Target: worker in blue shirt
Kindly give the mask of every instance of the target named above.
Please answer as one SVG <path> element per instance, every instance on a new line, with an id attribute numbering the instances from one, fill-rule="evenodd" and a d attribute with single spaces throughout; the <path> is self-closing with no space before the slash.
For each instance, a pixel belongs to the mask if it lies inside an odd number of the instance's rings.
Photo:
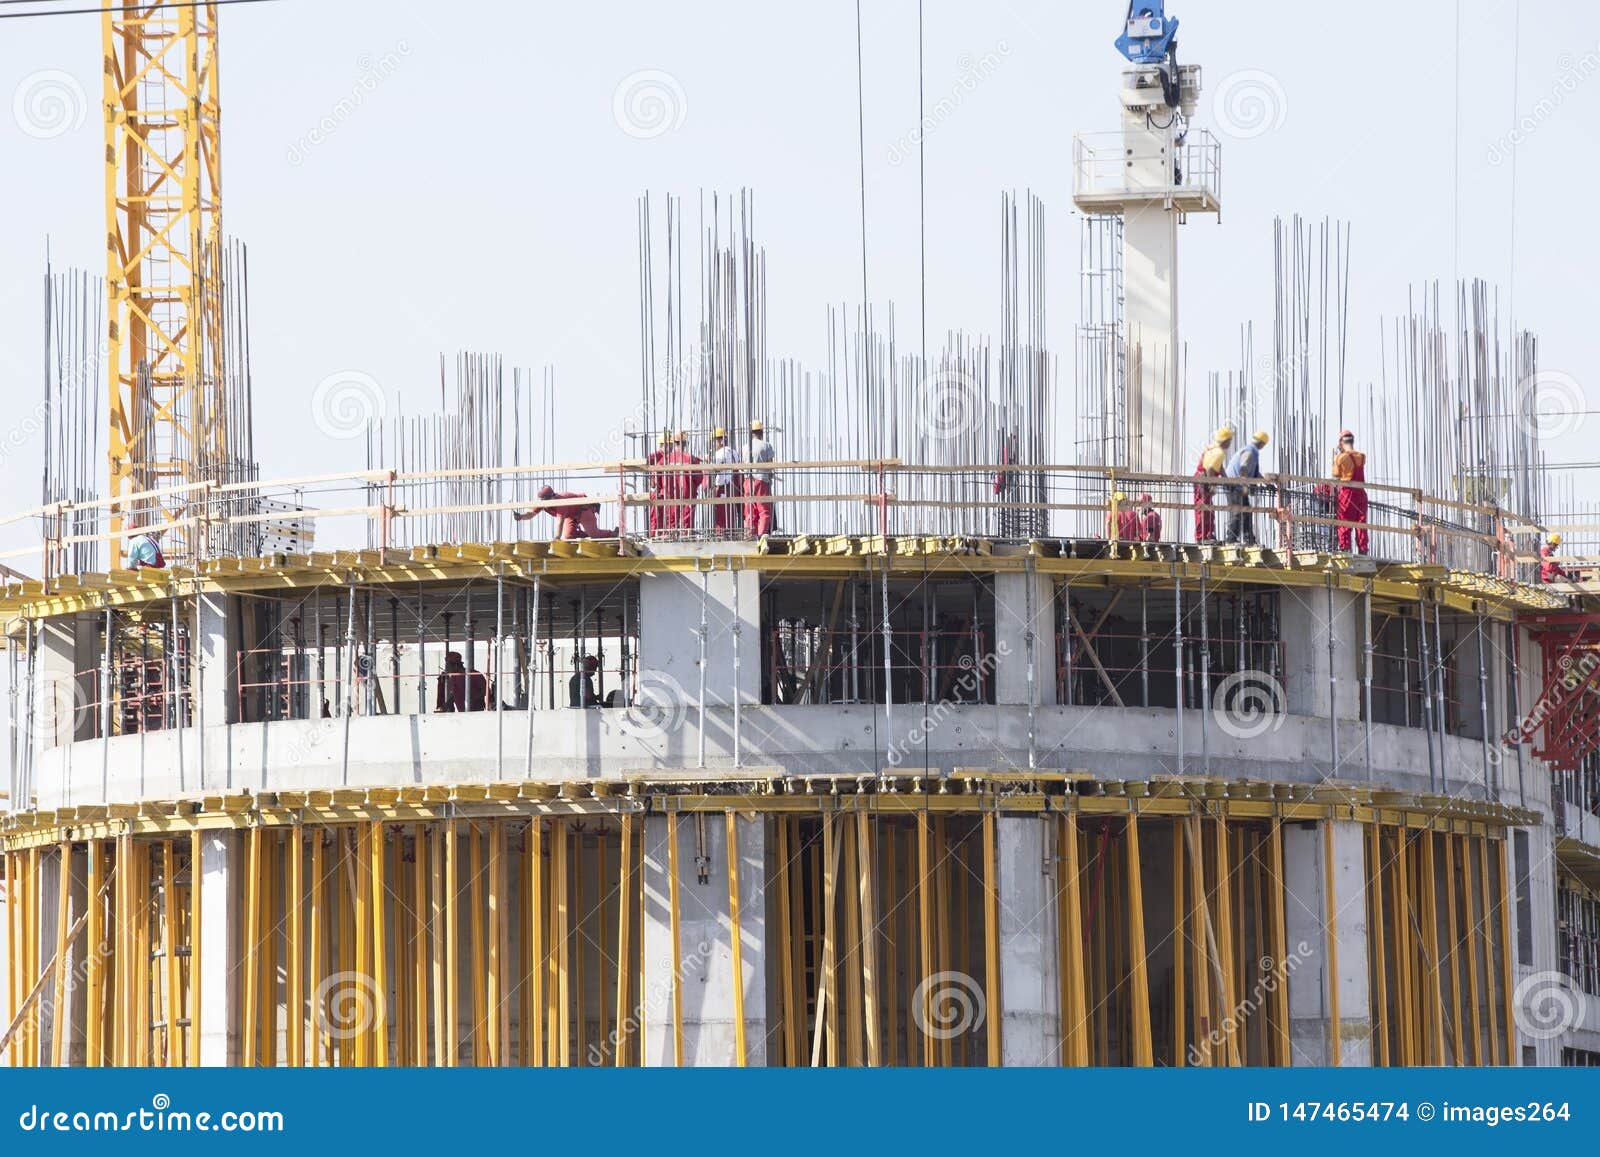
<path id="1" fill-rule="evenodd" d="M 161 527 L 155 526 L 144 530 L 141 534 L 130 538 L 128 548 L 128 569 L 148 568 L 155 569 L 163 569 L 166 565 L 159 541 L 162 531 Z"/>
<path id="2" fill-rule="evenodd" d="M 1253 515 L 1250 510 L 1253 487 L 1246 485 L 1229 486 L 1229 504 L 1237 509 L 1232 512 L 1225 541 L 1247 545 L 1257 545 L 1253 522 Z M 1225 469 L 1226 476 L 1233 479 L 1258 479 L 1262 477 L 1260 465 L 1260 452 L 1269 442 L 1267 431 L 1258 430 L 1247 445 L 1243 446 L 1228 459 Z"/>

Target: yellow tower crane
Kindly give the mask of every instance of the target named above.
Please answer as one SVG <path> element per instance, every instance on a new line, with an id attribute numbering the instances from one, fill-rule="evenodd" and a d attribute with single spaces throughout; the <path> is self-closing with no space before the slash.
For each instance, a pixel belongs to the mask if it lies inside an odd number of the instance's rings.
<path id="1" fill-rule="evenodd" d="M 222 260 L 220 130 L 216 4 L 172 6 L 103 0 L 102 31 L 107 235 L 109 476 L 113 531 L 121 531 L 131 518 L 144 522 L 182 519 L 197 511 L 198 489 L 183 498 L 139 499 L 141 491 L 205 482 L 227 460 L 221 280 Z M 167 536 L 168 555 L 179 560 L 195 557 L 198 531 L 192 524 Z"/>

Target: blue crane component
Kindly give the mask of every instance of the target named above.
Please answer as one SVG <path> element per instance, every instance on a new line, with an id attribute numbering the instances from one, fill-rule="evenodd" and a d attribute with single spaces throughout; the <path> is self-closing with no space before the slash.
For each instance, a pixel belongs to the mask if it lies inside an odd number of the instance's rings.
<path id="1" fill-rule="evenodd" d="M 1124 33 L 1115 42 L 1117 49 L 1131 62 L 1138 64 L 1160 64 L 1167 63 L 1175 48 L 1174 42 L 1179 25 L 1177 18 L 1165 18 L 1163 0 L 1130 0 Z"/>

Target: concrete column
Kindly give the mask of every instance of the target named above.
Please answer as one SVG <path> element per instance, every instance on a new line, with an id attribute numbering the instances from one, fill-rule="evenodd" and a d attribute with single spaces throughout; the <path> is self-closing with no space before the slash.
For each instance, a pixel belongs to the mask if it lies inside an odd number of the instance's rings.
<path id="1" fill-rule="evenodd" d="M 1056 819 L 1052 817 L 1000 817 L 997 822 L 1000 984 L 1000 1009 L 989 1009 L 990 1031 L 1000 1031 L 1002 1064 L 1009 1066 L 1044 1066 L 1061 1064 L 1055 885 L 1056 862 L 1052 857 Z"/>
<path id="2" fill-rule="evenodd" d="M 80 931 L 79 936 L 70 942 L 64 958 L 56 963 L 65 973 L 64 1003 L 56 1004 L 57 973 L 53 972 L 40 1000 L 41 1057 L 46 1066 L 82 1065 L 84 1061 L 84 963 L 86 952 L 92 949 Z M 80 847 L 64 851 L 58 848 L 46 853 L 41 859 L 40 963 L 48 963 L 56 955 L 59 905 L 66 902 L 68 929 L 84 913 L 86 902 L 86 855 Z M 62 897 L 59 877 L 61 858 L 65 854 L 71 856 L 70 880 L 66 896 Z M 56 1057 L 53 1052 L 55 1025 L 57 1018 L 64 1018 L 63 1058 Z"/>
<path id="3" fill-rule="evenodd" d="M 1362 643 L 1361 620 L 1363 605 L 1361 593 L 1334 589 L 1331 593 L 1333 615 L 1329 617 L 1329 593 L 1324 587 L 1284 587 L 1280 599 L 1280 626 L 1285 666 L 1284 689 L 1289 713 L 1328 717 L 1331 713 L 1342 722 L 1360 720 Z M 1347 740 L 1341 730 L 1341 756 L 1346 759 L 1361 737 L 1352 731 Z M 1337 686 L 1330 685 L 1330 667 Z M 1329 647 L 1330 632 L 1334 643 L 1331 655 Z"/>
<path id="4" fill-rule="evenodd" d="M 239 925 L 242 915 L 238 884 L 245 865 L 243 839 L 236 831 L 211 831 L 203 834 L 197 885 L 201 888 L 200 986 L 201 999 L 200 1048 L 201 1064 L 210 1068 L 238 1064 L 239 1044 L 235 1028 L 238 1012 L 238 968 L 241 960 Z"/>
<path id="5" fill-rule="evenodd" d="M 236 685 L 237 680 L 235 659 L 239 625 L 235 612 L 238 600 L 216 593 L 202 593 L 195 599 L 194 640 L 195 668 L 189 673 L 194 697 L 194 726 L 208 729 L 235 721 Z M 198 755 L 198 773 L 202 789 L 227 786 L 224 769 L 207 765 L 203 735 L 198 735 L 194 748 Z"/>
<path id="6" fill-rule="evenodd" d="M 1054 631 L 1054 583 L 1051 577 L 1025 573 L 996 573 L 994 580 L 996 618 L 994 670 L 996 705 L 1055 704 L 1056 695 L 1053 674 L 1055 642 Z M 1028 678 L 1030 666 L 1033 672 L 1033 682 L 1030 690 Z"/>
<path id="7" fill-rule="evenodd" d="M 1283 828 L 1286 887 L 1286 957 L 1292 1062 L 1296 1065 L 1319 1066 L 1329 1064 L 1331 993 L 1337 991 L 1339 1010 L 1339 1064 L 1346 1066 L 1370 1066 L 1372 1057 L 1365 880 L 1365 827 L 1353 821 L 1327 821 L 1287 825 Z M 1330 958 L 1326 916 L 1328 891 L 1333 896 L 1336 963 Z M 1332 873 L 1329 879 L 1325 842 L 1330 837 L 1333 843 Z"/>
<path id="8" fill-rule="evenodd" d="M 18 703 L 19 711 L 28 711 L 25 725 L 38 752 L 73 741 L 89 716 L 84 689 L 77 678 L 78 642 L 77 621 L 72 615 L 39 620 L 36 625 L 37 643 L 31 712 L 26 703 Z"/>
<path id="9" fill-rule="evenodd" d="M 674 1063 L 674 989 L 681 1009 L 684 1066 L 729 1066 L 736 1063 L 735 1005 L 725 817 L 719 814 L 684 814 L 678 818 L 679 957 L 673 958 L 667 817 L 646 817 L 644 873 L 644 1064 L 671 1067 Z M 737 820 L 741 964 L 747 1065 L 760 1066 L 767 1064 L 767 1010 L 765 902 L 766 829 L 763 818 Z"/>

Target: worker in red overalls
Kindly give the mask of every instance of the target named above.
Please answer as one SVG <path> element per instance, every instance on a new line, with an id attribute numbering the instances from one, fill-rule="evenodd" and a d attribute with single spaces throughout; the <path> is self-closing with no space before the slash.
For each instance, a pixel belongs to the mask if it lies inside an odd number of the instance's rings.
<path id="1" fill-rule="evenodd" d="M 1354 434 L 1346 428 L 1340 434 L 1339 443 L 1334 452 L 1333 477 L 1341 483 L 1364 483 L 1365 454 L 1354 449 Z M 1341 485 L 1337 488 L 1335 511 L 1336 518 L 1342 522 L 1365 522 L 1369 511 L 1366 490 L 1360 486 Z M 1368 529 L 1364 526 L 1358 527 L 1340 525 L 1337 530 L 1338 549 L 1347 552 L 1351 549 L 1352 529 L 1358 554 L 1368 554 L 1370 545 Z"/>
<path id="2" fill-rule="evenodd" d="M 765 464 L 768 468 L 751 470 L 746 475 L 745 495 L 751 500 L 746 503 L 746 527 L 751 537 L 758 539 L 774 531 L 773 505 L 771 500 L 773 473 L 769 466 L 775 459 L 775 451 L 771 443 L 764 438 L 764 424 L 759 420 L 751 422 L 747 461 L 758 466 Z"/>
<path id="3" fill-rule="evenodd" d="M 1131 542 L 1139 540 L 1139 522 L 1137 512 L 1127 502 L 1127 497 L 1122 491 L 1113 493 L 1113 499 L 1116 504 L 1115 536 L 1118 540 Z"/>
<path id="4" fill-rule="evenodd" d="M 1149 543 L 1160 541 L 1162 529 L 1162 515 L 1155 509 L 1151 495 L 1145 493 L 1140 495 L 1136 521 L 1138 531 L 1137 540 Z"/>
<path id="5" fill-rule="evenodd" d="M 1546 544 L 1540 547 L 1540 582 L 1549 583 L 1570 577 L 1565 570 L 1556 559 L 1556 548 L 1561 545 L 1562 539 L 1560 534 L 1551 534 Z"/>
<path id="6" fill-rule="evenodd" d="M 704 470 L 678 470 L 670 473 L 668 477 L 669 492 L 679 501 L 669 509 L 670 515 L 669 528 L 691 531 L 695 528 L 695 507 L 687 501 L 697 497 L 705 481 Z M 676 435 L 674 448 L 667 457 L 668 463 L 680 466 L 699 466 L 703 461 L 688 449 L 689 436 L 686 430 L 679 430 Z"/>
<path id="7" fill-rule="evenodd" d="M 597 516 L 600 508 L 599 503 L 573 505 L 537 505 L 526 511 L 514 512 L 513 517 L 518 521 L 530 519 L 540 513 L 549 513 L 557 519 L 558 527 L 556 537 L 560 539 L 614 538 L 619 536 L 616 528 L 604 529 L 598 527 Z M 546 484 L 539 492 L 540 503 L 568 502 L 589 497 L 581 492 L 558 492 Z"/>
<path id="8" fill-rule="evenodd" d="M 710 460 L 715 468 L 712 474 L 712 493 L 715 498 L 736 497 L 739 493 L 736 476 L 729 467 L 739 462 L 737 451 L 728 444 L 725 428 L 719 425 L 714 432 L 714 449 Z M 713 529 L 721 533 L 738 525 L 739 517 L 735 504 L 730 503 L 722 504 L 713 505 L 712 514 Z"/>
<path id="9" fill-rule="evenodd" d="M 1205 478 L 1218 478 L 1223 475 L 1235 430 L 1225 425 L 1217 430 L 1213 441 L 1202 450 L 1194 476 Z M 1215 512 L 1212 507 L 1214 487 L 1211 483 L 1196 483 L 1194 487 L 1195 525 L 1195 541 L 1202 544 L 1215 542 Z"/>
<path id="10" fill-rule="evenodd" d="M 648 511 L 648 527 L 650 535 L 655 535 L 663 528 L 664 516 L 663 500 L 664 496 L 664 475 L 658 471 L 653 471 L 647 474 L 649 494 L 651 501 Z M 647 466 L 655 466 L 665 462 L 669 445 L 669 436 L 664 430 L 659 437 L 657 448 L 646 458 Z"/>

